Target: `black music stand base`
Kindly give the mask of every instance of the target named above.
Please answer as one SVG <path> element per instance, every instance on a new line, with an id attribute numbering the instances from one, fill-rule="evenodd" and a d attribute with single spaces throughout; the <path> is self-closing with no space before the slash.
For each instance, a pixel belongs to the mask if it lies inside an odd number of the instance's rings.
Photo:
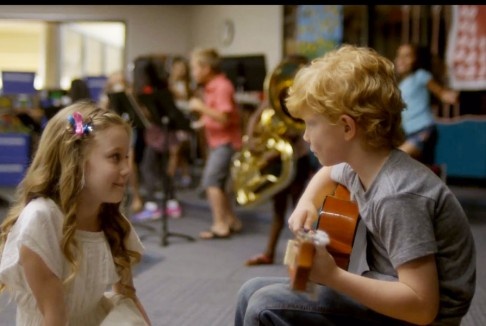
<path id="1" fill-rule="evenodd" d="M 160 203 L 162 209 L 161 226 L 161 246 L 168 246 L 168 237 L 173 236 L 183 238 L 189 241 L 195 241 L 195 238 L 188 235 L 177 233 L 169 232 L 168 227 L 167 202 L 169 197 L 168 189 L 167 185 L 164 185 L 164 193 Z M 169 153 L 167 136 L 166 138 L 164 146 L 166 148 L 165 153 L 163 168 L 163 173 L 166 177 L 163 178 L 163 180 L 167 180 L 167 174 L 166 169 L 168 162 L 168 157 Z M 168 133 L 168 120 L 163 120 L 162 122 L 166 133 Z M 170 181 L 173 182 L 173 180 Z"/>
<path id="2" fill-rule="evenodd" d="M 167 100 L 163 103 L 154 102 L 148 104 L 156 104 L 154 107 L 146 104 L 148 108 L 154 109 L 153 113 L 156 117 L 161 112 L 165 112 L 166 114 L 159 117 L 160 119 L 160 127 L 162 127 L 163 132 L 166 136 L 169 132 L 169 123 L 170 121 L 169 116 L 166 111 L 178 112 L 181 114 L 175 105 L 170 91 L 167 89 L 162 92 L 158 92 L 161 97 L 159 98 Z M 173 236 L 184 238 L 189 241 L 195 241 L 196 239 L 188 235 L 177 233 L 169 232 L 168 227 L 168 218 L 166 210 L 169 194 L 167 184 L 163 186 L 164 190 L 164 193 L 160 203 L 162 211 L 161 224 L 161 246 L 168 246 L 168 237 Z M 162 167 L 163 175 L 162 180 L 167 180 L 167 174 L 166 170 L 169 157 L 169 137 L 164 137 L 163 150 L 164 155 Z M 159 104 L 163 104 L 168 101 L 170 105 L 166 107 L 162 106 L 163 110 L 157 110 Z M 142 226 L 154 232 L 156 232 L 155 228 L 151 226 L 143 225 Z M 155 101 L 157 98 L 152 96 Z M 186 121 L 187 125 L 190 122 Z M 151 97 L 145 99 L 150 99 Z"/>
<path id="3" fill-rule="evenodd" d="M 188 241 L 193 242 L 197 240 L 192 236 L 180 233 L 170 232 L 168 229 L 168 218 L 165 213 L 161 218 L 161 233 L 160 238 L 161 240 L 160 245 L 164 247 L 169 246 L 169 237 L 177 237 L 185 239 Z M 155 227 L 151 225 L 148 225 L 142 222 L 132 222 L 133 226 L 138 226 L 146 229 L 152 232 L 157 233 L 157 231 Z M 143 240 L 149 235 L 145 234 L 140 236 L 140 239 Z"/>
<path id="4" fill-rule="evenodd" d="M 160 204 L 162 210 L 162 214 L 160 222 L 161 222 L 161 226 L 160 230 L 161 232 L 160 237 L 161 241 L 160 245 L 164 247 L 169 244 L 168 237 L 177 237 L 185 239 L 191 242 L 197 241 L 194 237 L 185 234 L 170 232 L 168 226 L 168 216 L 166 212 L 167 201 L 165 198 L 167 198 L 167 194 L 164 194 L 164 198 L 162 198 Z M 147 223 L 136 221 L 131 221 L 132 225 L 141 227 L 150 231 L 157 234 L 157 230 L 155 226 L 146 224 Z M 144 240 L 149 234 L 144 234 L 140 236 L 140 240 Z"/>
<path id="5" fill-rule="evenodd" d="M 187 240 L 192 242 L 196 240 L 194 237 L 187 235 L 179 233 L 170 232 L 168 229 L 168 217 L 166 211 L 166 200 L 163 200 L 163 206 L 162 204 L 163 213 L 161 219 L 161 246 L 165 247 L 169 244 L 168 242 L 168 238 L 172 236 L 186 239 Z"/>

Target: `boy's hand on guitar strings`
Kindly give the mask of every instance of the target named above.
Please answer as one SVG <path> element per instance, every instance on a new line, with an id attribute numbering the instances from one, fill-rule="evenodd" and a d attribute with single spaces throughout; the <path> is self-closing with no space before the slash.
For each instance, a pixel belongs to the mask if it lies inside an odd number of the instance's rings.
<path id="1" fill-rule="evenodd" d="M 313 236 L 313 241 L 316 248 L 316 249 L 319 247 L 325 247 L 330 243 L 330 239 L 328 234 L 325 231 L 321 230 L 317 230 Z"/>
<path id="2" fill-rule="evenodd" d="M 296 207 L 291 214 L 288 220 L 289 229 L 294 233 L 296 233 L 303 229 L 305 230 L 309 230 L 313 229 L 313 224 L 317 221 L 318 217 L 318 213 L 314 205 L 310 202 L 299 202 Z"/>

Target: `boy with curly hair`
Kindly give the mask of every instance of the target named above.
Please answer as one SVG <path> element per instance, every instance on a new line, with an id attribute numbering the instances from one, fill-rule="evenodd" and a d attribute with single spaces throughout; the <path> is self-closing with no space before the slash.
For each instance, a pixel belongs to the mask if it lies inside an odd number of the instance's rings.
<path id="1" fill-rule="evenodd" d="M 338 49 L 329 52 L 298 72 L 290 89 L 286 104 L 291 114 L 304 120 L 306 127 L 304 138 L 323 166 L 312 178 L 288 221 L 290 229 L 294 232 L 312 228 L 324 197 L 332 192 L 338 184 L 345 186 L 358 206 L 361 219 L 366 228 L 366 258 L 368 269 L 359 275 L 338 267 L 325 246 L 317 246 L 309 278 L 316 286 L 317 300 L 311 300 L 306 294 L 291 291 L 288 278 L 255 278 L 245 282 L 238 295 L 235 325 L 368 325 L 405 325 L 409 324 L 458 325 L 468 310 L 475 291 L 476 268 L 474 242 L 467 218 L 458 200 L 443 181 L 424 165 L 398 149 L 404 139 L 400 116 L 404 106 L 396 80 L 393 63 L 370 48 L 344 45 Z"/>

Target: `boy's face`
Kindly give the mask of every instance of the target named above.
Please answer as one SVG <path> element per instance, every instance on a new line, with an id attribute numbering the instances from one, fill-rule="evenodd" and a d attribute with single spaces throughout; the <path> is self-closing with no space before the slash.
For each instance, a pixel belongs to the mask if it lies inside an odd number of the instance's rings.
<path id="1" fill-rule="evenodd" d="M 302 116 L 301 116 L 305 123 L 305 127 L 304 140 L 309 143 L 310 149 L 317 158 L 321 165 L 328 166 L 343 162 L 344 152 L 346 145 L 344 138 L 344 127 L 340 124 L 334 124 L 326 117 L 323 114 L 317 113 L 309 109 L 302 109 Z"/>
<path id="2" fill-rule="evenodd" d="M 130 142 L 129 136 L 125 128 L 121 126 L 114 126 L 106 129 L 96 132 L 93 142 L 87 150 L 87 160 L 85 164 L 85 186 L 83 189 L 83 197 L 93 203 L 119 203 L 123 198 L 130 171 L 128 157 Z"/>
<path id="3" fill-rule="evenodd" d="M 194 80 L 197 84 L 205 84 L 208 78 L 209 74 L 209 67 L 200 63 L 194 59 L 191 59 L 190 65 L 191 67 L 191 73 Z"/>

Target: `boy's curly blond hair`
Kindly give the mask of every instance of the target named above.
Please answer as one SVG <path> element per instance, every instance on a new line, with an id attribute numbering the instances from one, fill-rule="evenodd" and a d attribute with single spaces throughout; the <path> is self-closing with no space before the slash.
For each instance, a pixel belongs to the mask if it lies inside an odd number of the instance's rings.
<path id="1" fill-rule="evenodd" d="M 345 44 L 319 58 L 313 60 L 310 65 L 303 68 L 297 73 L 289 92 L 286 102 L 289 112 L 296 117 L 300 117 L 299 112 L 303 109 L 309 109 L 324 115 L 332 122 L 337 122 L 338 118 L 344 114 L 351 116 L 357 123 L 358 127 L 364 131 L 364 144 L 372 148 L 391 147 L 397 147 L 403 143 L 404 135 L 401 125 L 401 112 L 405 107 L 396 79 L 393 63 L 371 48 L 354 46 Z"/>

